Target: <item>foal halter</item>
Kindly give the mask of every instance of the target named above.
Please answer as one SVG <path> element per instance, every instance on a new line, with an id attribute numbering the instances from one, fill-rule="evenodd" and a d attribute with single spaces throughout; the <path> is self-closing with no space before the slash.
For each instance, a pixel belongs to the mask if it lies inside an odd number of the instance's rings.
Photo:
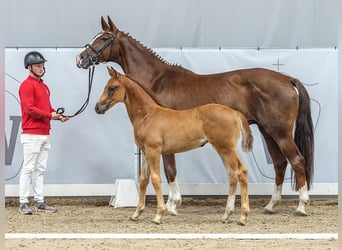
<path id="1" fill-rule="evenodd" d="M 87 44 L 84 46 L 86 50 L 88 60 L 93 64 L 91 65 L 98 64 L 99 64 L 99 59 L 102 54 L 107 47 L 112 46 L 110 47 L 109 60 L 112 53 L 113 45 L 119 31 L 118 29 L 113 33 L 114 32 L 105 31 L 101 34 L 105 34 L 106 33 L 111 35 L 111 38 L 107 40 L 101 49 L 97 50 L 90 44 Z M 94 52 L 95 55 L 91 55 L 88 51 L 88 49 L 89 49 Z"/>

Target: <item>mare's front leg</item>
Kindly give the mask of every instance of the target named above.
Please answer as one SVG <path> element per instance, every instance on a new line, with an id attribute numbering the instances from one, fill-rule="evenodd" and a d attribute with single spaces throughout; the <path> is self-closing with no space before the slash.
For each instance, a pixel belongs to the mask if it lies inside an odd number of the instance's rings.
<path id="1" fill-rule="evenodd" d="M 145 208 L 145 203 L 147 186 L 149 182 L 150 173 L 148 165 L 148 163 L 144 154 L 143 152 L 142 154 L 142 162 L 140 178 L 140 191 L 138 204 L 136 209 L 134 213 L 130 218 L 131 220 L 136 221 L 138 220 L 138 218 L 143 212 Z"/>
<path id="2" fill-rule="evenodd" d="M 173 154 L 171 155 L 162 155 L 163 158 L 164 172 L 166 176 L 168 183 L 169 187 L 169 191 L 168 200 L 166 204 L 166 208 L 167 212 L 173 215 L 177 215 L 178 214 L 177 209 L 181 204 L 182 200 L 178 184 L 176 180 L 176 175 L 177 173 L 175 159 L 175 155 Z"/>

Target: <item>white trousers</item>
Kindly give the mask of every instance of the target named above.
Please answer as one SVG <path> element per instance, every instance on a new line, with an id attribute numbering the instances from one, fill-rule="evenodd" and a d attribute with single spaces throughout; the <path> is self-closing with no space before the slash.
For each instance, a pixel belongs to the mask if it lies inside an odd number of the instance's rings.
<path id="1" fill-rule="evenodd" d="M 20 203 L 28 203 L 28 199 L 30 191 L 30 185 L 32 181 L 32 186 L 34 198 L 34 201 L 44 202 L 43 190 L 44 174 L 46 169 L 49 152 L 51 147 L 49 135 L 44 135 L 22 134 L 21 137 L 21 142 L 23 146 L 23 153 L 24 155 L 23 164 L 20 177 L 19 186 L 19 195 Z"/>

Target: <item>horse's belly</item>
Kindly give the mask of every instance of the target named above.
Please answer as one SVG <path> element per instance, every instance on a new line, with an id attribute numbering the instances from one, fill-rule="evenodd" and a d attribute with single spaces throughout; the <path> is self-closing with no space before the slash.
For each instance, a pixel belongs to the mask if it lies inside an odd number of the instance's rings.
<path id="1" fill-rule="evenodd" d="M 189 140 L 189 138 L 173 138 L 166 141 L 165 141 L 162 152 L 162 154 L 172 154 L 176 153 L 185 152 L 199 147 L 202 146 L 207 143 L 207 140 L 205 139 L 195 139 Z"/>

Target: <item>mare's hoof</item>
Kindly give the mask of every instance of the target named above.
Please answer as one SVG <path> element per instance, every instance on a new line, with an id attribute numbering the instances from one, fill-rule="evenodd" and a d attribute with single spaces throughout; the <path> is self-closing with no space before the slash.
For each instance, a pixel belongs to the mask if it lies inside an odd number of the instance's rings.
<path id="1" fill-rule="evenodd" d="M 174 215 L 172 216 L 177 216 L 178 214 L 177 210 L 173 209 L 169 207 L 167 207 L 166 210 L 167 214 Z"/>
<path id="2" fill-rule="evenodd" d="M 310 200 L 309 200 L 305 202 L 300 202 L 300 203 L 297 208 L 296 211 L 296 215 L 301 216 L 307 216 L 307 214 L 305 210 L 305 208 L 310 202 Z"/>
<path id="3" fill-rule="evenodd" d="M 303 210 L 297 209 L 296 211 L 296 215 L 301 216 L 307 216 L 307 214 L 305 210 Z"/>
<path id="4" fill-rule="evenodd" d="M 265 206 L 264 211 L 266 214 L 274 214 L 277 212 L 273 209 L 270 209 L 266 207 Z"/>
<path id="5" fill-rule="evenodd" d="M 177 209 L 177 205 L 173 202 L 168 201 L 166 204 L 166 212 L 171 215 L 176 216 L 178 215 Z"/>

